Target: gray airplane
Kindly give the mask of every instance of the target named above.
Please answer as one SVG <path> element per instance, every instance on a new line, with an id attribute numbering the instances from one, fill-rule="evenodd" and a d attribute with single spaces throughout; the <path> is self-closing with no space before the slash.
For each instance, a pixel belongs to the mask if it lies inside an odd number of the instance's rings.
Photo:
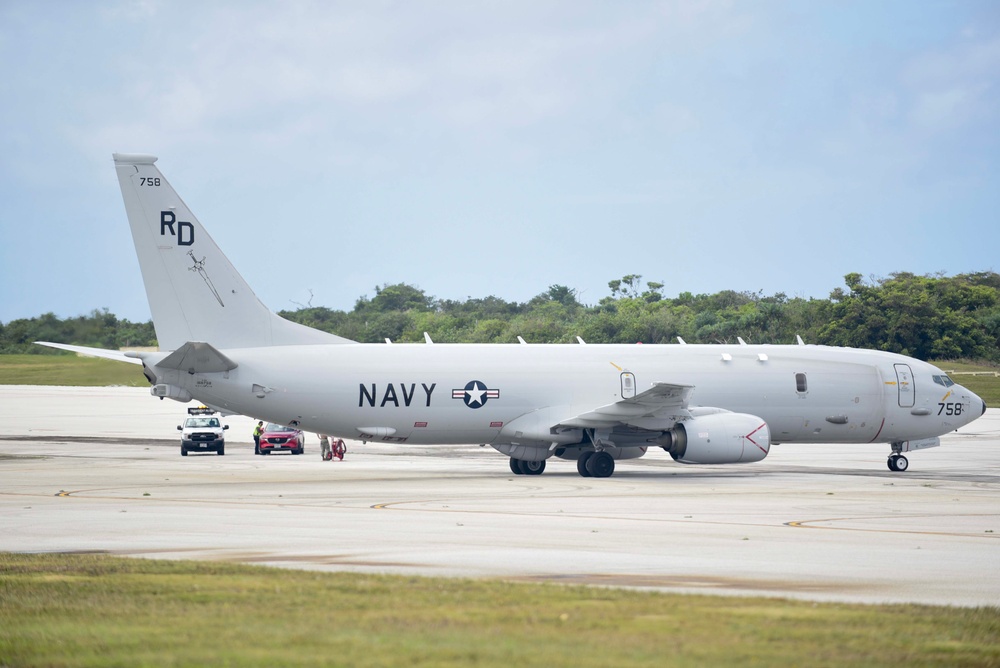
<path id="1" fill-rule="evenodd" d="M 195 399 L 214 408 L 339 437 L 399 444 L 488 444 L 507 457 L 514 474 L 540 475 L 551 457 L 574 461 L 582 477 L 609 477 L 617 460 L 641 457 L 651 448 L 663 450 L 679 463 L 717 464 L 761 461 L 775 443 L 888 443 L 890 471 L 906 471 L 909 462 L 903 453 L 939 445 L 940 436 L 972 422 L 986 411 L 985 403 L 933 365 L 891 352 L 807 345 L 695 345 L 525 344 L 432 344 L 363 344 L 287 321 L 264 306 L 147 155 L 113 155 L 161 352 L 120 352 L 49 343 L 42 344 L 142 365 L 154 396 L 186 402 Z"/>

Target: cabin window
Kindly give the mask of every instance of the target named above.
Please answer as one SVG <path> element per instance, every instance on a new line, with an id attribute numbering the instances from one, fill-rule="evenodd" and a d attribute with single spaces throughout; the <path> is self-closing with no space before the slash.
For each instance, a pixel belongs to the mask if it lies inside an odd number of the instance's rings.
<path id="1" fill-rule="evenodd" d="M 796 385 L 796 389 L 797 393 L 802 394 L 806 394 L 808 389 L 807 384 L 807 379 L 805 373 L 796 373 L 795 376 Z"/>

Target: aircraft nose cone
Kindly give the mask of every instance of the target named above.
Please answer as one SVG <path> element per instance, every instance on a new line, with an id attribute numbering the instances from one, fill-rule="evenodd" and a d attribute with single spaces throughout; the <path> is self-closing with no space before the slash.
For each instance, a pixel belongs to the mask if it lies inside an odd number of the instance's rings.
<path id="1" fill-rule="evenodd" d="M 982 403 L 983 405 L 982 410 L 982 414 L 980 415 L 984 415 L 986 411 L 987 407 L 985 402 L 983 399 Z"/>

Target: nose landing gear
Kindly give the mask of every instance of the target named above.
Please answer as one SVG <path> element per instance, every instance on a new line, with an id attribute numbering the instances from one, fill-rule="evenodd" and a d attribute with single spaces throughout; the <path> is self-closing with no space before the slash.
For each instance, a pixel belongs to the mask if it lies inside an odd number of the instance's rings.
<path id="1" fill-rule="evenodd" d="M 908 459 L 904 456 L 900 454 L 893 454 L 888 457 L 887 464 L 889 470 L 896 472 L 903 472 L 907 470 L 908 466 Z"/>

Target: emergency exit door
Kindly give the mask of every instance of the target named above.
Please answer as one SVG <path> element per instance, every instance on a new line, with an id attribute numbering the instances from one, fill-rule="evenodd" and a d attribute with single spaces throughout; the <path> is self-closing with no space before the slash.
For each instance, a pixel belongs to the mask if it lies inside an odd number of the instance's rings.
<path id="1" fill-rule="evenodd" d="M 624 399 L 630 398 L 635 396 L 635 376 L 630 372 L 623 372 L 621 375 L 621 398 Z"/>

